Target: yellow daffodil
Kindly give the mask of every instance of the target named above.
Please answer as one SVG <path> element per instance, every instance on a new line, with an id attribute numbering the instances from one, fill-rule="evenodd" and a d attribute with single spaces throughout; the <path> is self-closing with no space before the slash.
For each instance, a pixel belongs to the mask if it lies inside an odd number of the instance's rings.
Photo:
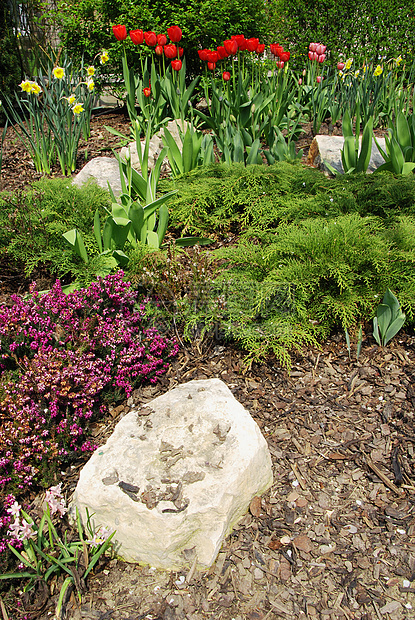
<path id="1" fill-rule="evenodd" d="M 84 109 L 81 103 L 78 103 L 74 106 L 73 106 L 72 110 L 75 115 L 79 115 L 80 113 L 84 111 Z"/>
<path id="2" fill-rule="evenodd" d="M 354 73 L 354 77 L 357 78 L 359 75 L 360 74 L 360 70 L 356 70 Z"/>
<path id="3" fill-rule="evenodd" d="M 340 70 L 338 76 L 339 74 L 339 76 L 344 78 L 344 74 L 342 70 Z"/>
<path id="4" fill-rule="evenodd" d="M 349 59 L 346 61 L 345 68 L 347 70 L 349 70 L 350 69 L 353 62 L 353 59 Z"/>
<path id="5" fill-rule="evenodd" d="M 91 77 L 94 76 L 95 72 L 95 70 L 94 66 L 89 66 L 87 69 L 87 75 Z"/>
<path id="6" fill-rule="evenodd" d="M 93 80 L 89 80 L 87 83 L 88 90 L 92 92 L 94 89 L 94 87 L 95 85 Z"/>
<path id="7" fill-rule="evenodd" d="M 396 66 L 399 66 L 401 63 L 403 59 L 402 58 L 400 54 L 397 59 L 396 57 L 395 63 L 396 61 Z"/>
<path id="8" fill-rule="evenodd" d="M 32 82 L 28 81 L 30 80 L 24 80 L 26 81 L 22 81 L 19 85 L 22 89 L 22 91 L 29 93 L 31 92 L 32 86 Z"/>
<path id="9" fill-rule="evenodd" d="M 107 51 L 105 50 L 103 50 L 100 56 L 100 60 L 101 64 L 105 64 L 109 59 L 109 56 Z"/>
<path id="10" fill-rule="evenodd" d="M 75 104 L 76 98 L 74 94 L 72 94 L 72 95 L 66 98 L 69 104 L 71 105 Z"/>
<path id="11" fill-rule="evenodd" d="M 58 66 L 53 69 L 53 74 L 55 78 L 60 80 L 61 79 L 64 77 L 65 73 L 65 69 L 61 67 Z"/>
<path id="12" fill-rule="evenodd" d="M 374 76 L 377 77 L 381 75 L 383 71 L 383 68 L 379 65 L 378 64 L 374 71 Z"/>
<path id="13" fill-rule="evenodd" d="M 31 92 L 32 92 L 36 95 L 43 91 L 42 90 L 40 86 L 35 82 L 32 82 L 31 89 L 30 93 Z"/>

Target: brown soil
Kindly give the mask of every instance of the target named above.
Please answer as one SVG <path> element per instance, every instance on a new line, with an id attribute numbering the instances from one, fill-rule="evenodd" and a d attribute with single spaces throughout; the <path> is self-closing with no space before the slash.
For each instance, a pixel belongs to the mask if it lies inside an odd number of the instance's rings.
<path id="1" fill-rule="evenodd" d="M 255 498 L 246 516 L 224 543 L 215 564 L 206 572 L 194 571 L 190 565 L 180 572 L 167 572 L 129 564 L 114 559 L 100 565 L 88 578 L 81 604 L 73 593 L 66 604 L 66 618 L 94 620 L 183 619 L 246 620 L 290 619 L 401 620 L 415 617 L 415 434 L 414 430 L 415 380 L 415 337 L 401 333 L 383 350 L 374 343 L 368 327 L 358 362 L 353 344 L 350 361 L 343 335 L 334 336 L 318 349 L 305 350 L 295 357 L 290 375 L 273 361 L 247 369 L 241 352 L 212 338 L 185 346 L 165 377 L 157 385 L 136 390 L 133 399 L 117 408 L 94 428 L 95 439 L 102 444 L 124 413 L 187 380 L 217 377 L 223 380 L 255 419 L 267 440 L 272 457 L 275 484 L 261 499 Z M 33 168 L 9 129 L 5 147 L 2 189 L 17 189 L 37 178 Z M 124 116 L 113 113 L 93 119 L 87 159 L 110 152 L 120 142 L 102 127 L 107 123 L 128 135 L 129 122 Z M 24 605 L 32 618 L 52 618 L 60 584 L 52 580 L 50 592 L 40 591 L 33 601 Z M 27 284 L 13 266 L 2 269 L 3 293 L 25 288 Z M 65 493 L 69 499 L 83 463 L 78 463 L 63 475 Z M 21 617 L 15 602 L 10 602 L 9 617 Z M 80 168 L 85 159 L 81 148 Z M 310 133 L 303 144 L 310 145 Z M 1 607 L 4 620 L 8 613 Z"/>

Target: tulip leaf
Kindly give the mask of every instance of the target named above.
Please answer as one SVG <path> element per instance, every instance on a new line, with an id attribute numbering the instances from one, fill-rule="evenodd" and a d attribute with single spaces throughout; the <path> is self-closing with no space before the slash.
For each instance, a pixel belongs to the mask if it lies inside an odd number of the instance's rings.
<path id="1" fill-rule="evenodd" d="M 159 219 L 157 230 L 158 242 L 158 247 L 160 247 L 164 239 L 168 226 L 169 216 L 168 207 L 164 204 L 160 207 L 158 215 Z"/>
<path id="2" fill-rule="evenodd" d="M 100 252 L 101 254 L 103 250 L 101 234 L 101 227 L 98 208 L 96 209 L 94 217 L 94 222 L 93 226 L 94 236 L 97 242 L 97 244 Z"/>

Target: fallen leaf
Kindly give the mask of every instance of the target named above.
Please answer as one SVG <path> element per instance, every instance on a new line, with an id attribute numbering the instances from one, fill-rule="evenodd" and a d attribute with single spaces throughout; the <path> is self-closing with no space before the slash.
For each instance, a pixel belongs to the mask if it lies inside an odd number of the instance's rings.
<path id="1" fill-rule="evenodd" d="M 252 500 L 250 504 L 250 511 L 252 515 L 256 517 L 260 517 L 262 514 L 261 498 L 257 496 L 252 499 Z"/>
<path id="2" fill-rule="evenodd" d="M 303 534 L 298 536 L 293 539 L 293 543 L 296 548 L 304 552 L 308 553 L 312 551 L 313 549 L 313 545 L 310 539 L 306 534 Z"/>

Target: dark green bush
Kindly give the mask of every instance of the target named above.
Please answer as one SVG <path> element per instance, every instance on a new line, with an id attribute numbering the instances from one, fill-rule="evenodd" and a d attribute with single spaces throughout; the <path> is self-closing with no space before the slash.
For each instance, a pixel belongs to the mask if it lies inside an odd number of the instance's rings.
<path id="1" fill-rule="evenodd" d="M 415 10 L 414 5 L 403 0 L 368 0 L 364 2 L 356 0 L 322 0 L 318 2 L 311 0 L 277 0 L 279 17 L 275 24 L 280 40 L 287 43 L 295 58 L 300 60 L 300 66 L 307 57 L 309 42 L 320 42 L 325 44 L 330 52 L 330 58 L 336 63 L 340 57 L 344 59 L 352 57 L 359 63 L 368 60 L 376 62 L 384 58 L 389 59 L 401 55 L 410 65 L 415 58 Z"/>

